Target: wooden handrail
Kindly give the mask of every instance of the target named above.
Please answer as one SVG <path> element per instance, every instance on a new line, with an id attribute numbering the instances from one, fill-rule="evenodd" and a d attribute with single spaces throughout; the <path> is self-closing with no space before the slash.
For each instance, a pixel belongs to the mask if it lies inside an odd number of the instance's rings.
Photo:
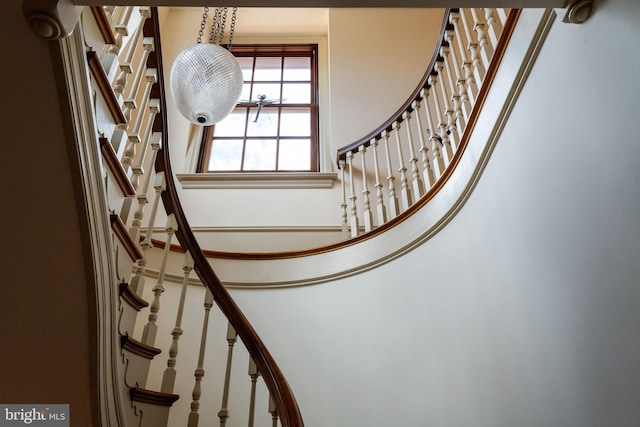
<path id="1" fill-rule="evenodd" d="M 420 91 L 425 88 L 429 88 L 428 80 L 429 76 L 433 74 L 436 61 L 440 58 L 440 47 L 449 45 L 444 39 L 445 30 L 453 28 L 449 21 L 449 14 L 460 10 L 456 8 L 450 8 L 445 10 L 443 19 L 437 40 L 439 41 L 435 48 L 429 64 L 419 84 L 406 101 L 390 118 L 377 128 L 365 136 L 354 142 L 337 150 L 337 155 L 336 164 L 345 160 L 347 152 L 356 151 L 361 146 L 369 147 L 372 139 L 379 140 L 382 132 L 386 130 L 391 132 L 393 123 L 397 121 L 402 121 L 402 116 L 404 112 L 413 111 L 412 103 L 419 98 Z"/>
<path id="2" fill-rule="evenodd" d="M 154 129 L 162 132 L 162 147 L 157 156 L 155 165 L 156 171 L 164 171 L 167 177 L 167 188 L 162 194 L 162 200 L 167 214 L 174 214 L 178 225 L 176 235 L 183 248 L 190 253 L 194 261 L 194 269 L 202 282 L 211 291 L 218 306 L 238 334 L 257 366 L 274 401 L 283 427 L 300 427 L 304 425 L 300 411 L 292 391 L 279 367 L 260 338 L 216 275 L 200 247 L 188 223 L 177 194 L 170 161 L 164 84 L 159 28 L 157 8 L 151 7 L 151 18 L 146 22 L 143 30 L 145 37 L 156 37 L 155 54 L 150 56 L 149 61 L 157 64 L 158 78 L 155 88 L 160 93 L 161 113 L 156 118 Z"/>

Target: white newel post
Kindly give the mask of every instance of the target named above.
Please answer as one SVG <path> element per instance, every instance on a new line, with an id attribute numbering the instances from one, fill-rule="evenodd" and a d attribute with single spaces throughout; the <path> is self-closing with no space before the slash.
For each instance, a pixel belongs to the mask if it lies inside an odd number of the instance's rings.
<path id="1" fill-rule="evenodd" d="M 350 194 L 349 198 L 350 202 L 350 208 L 351 212 L 349 220 L 350 222 L 350 233 L 351 237 L 357 237 L 359 230 L 359 223 L 357 213 L 357 197 L 355 193 L 355 187 L 353 169 L 353 152 L 349 151 L 346 155 L 348 168 L 349 172 L 350 186 Z"/>
<path id="2" fill-rule="evenodd" d="M 425 133 L 420 114 L 421 100 L 414 100 L 411 107 L 414 109 L 415 113 L 418 134 L 420 145 L 420 150 L 423 166 L 423 178 L 427 190 L 432 187 L 435 182 L 435 177 L 429 156 L 429 149 L 425 140 Z"/>
<path id="3" fill-rule="evenodd" d="M 376 197 L 377 201 L 376 210 L 379 224 L 383 224 L 387 222 L 386 209 L 384 202 L 383 189 L 382 191 L 383 186 L 381 182 L 380 175 L 378 155 L 378 138 L 372 138 L 370 142 L 371 147 L 373 147 L 373 156 L 375 176 L 376 181 L 375 185 L 376 189 Z"/>
<path id="4" fill-rule="evenodd" d="M 183 265 L 183 278 L 177 314 L 174 328 L 171 333 L 172 337 L 172 342 L 169 349 L 169 357 L 167 363 L 167 367 L 164 372 L 161 387 L 161 392 L 168 393 L 173 393 L 175 383 L 176 373 L 175 367 L 179 348 L 179 340 L 184 331 L 181 328 L 187 289 L 189 280 L 189 276 L 194 267 L 194 262 L 192 257 L 188 251 L 185 253 Z"/>
<path id="5" fill-rule="evenodd" d="M 255 411 L 255 407 L 257 379 L 259 375 L 258 369 L 253 359 L 250 356 L 249 361 L 248 376 L 249 374 L 251 384 L 250 389 L 249 415 L 248 422 L 248 427 L 254 427 Z"/>
<path id="6" fill-rule="evenodd" d="M 237 333 L 230 323 L 228 324 L 227 335 L 228 349 L 226 365 L 224 386 L 223 391 L 221 410 L 218 413 L 220 421 L 220 427 L 224 427 L 229 416 L 228 405 L 229 392 L 233 353 L 234 346 L 237 339 Z"/>
<path id="7" fill-rule="evenodd" d="M 363 220 L 364 224 L 365 232 L 371 231 L 373 226 L 373 221 L 370 203 L 370 192 L 368 188 L 368 184 L 366 166 L 366 161 L 365 157 L 366 153 L 366 148 L 364 144 L 358 148 L 362 162 L 362 174 L 363 188 L 362 192 L 363 198 Z"/>
<path id="8" fill-rule="evenodd" d="M 187 427 L 198 427 L 200 400 L 202 392 L 201 387 L 201 383 L 205 373 L 203 368 L 205 353 L 208 329 L 210 311 L 213 305 L 214 299 L 213 295 L 210 290 L 206 287 L 204 306 L 205 311 L 202 329 L 197 367 L 194 372 L 195 382 L 192 394 L 191 412 L 189 414 Z"/>
<path id="9" fill-rule="evenodd" d="M 167 236 L 161 264 L 158 276 L 157 284 L 153 288 L 154 297 L 150 306 L 150 312 L 148 322 L 145 326 L 143 331 L 142 342 L 150 346 L 154 346 L 157 333 L 157 325 L 156 323 L 160 306 L 160 297 L 165 289 L 163 285 L 171 243 L 173 236 L 177 230 L 178 226 L 174 214 L 170 214 L 167 219 L 166 230 Z"/>
<path id="10" fill-rule="evenodd" d="M 389 134 L 388 130 L 384 130 L 381 134 L 384 141 L 384 145 L 387 169 L 387 177 L 389 196 L 389 201 L 390 217 L 392 218 L 396 217 L 399 213 L 399 204 L 396 192 L 395 183 L 395 178 L 393 174 L 393 170 L 391 160 L 390 150 L 389 143 Z"/>
<path id="11" fill-rule="evenodd" d="M 413 195 L 417 201 L 425 192 L 424 185 L 421 178 L 418 163 L 418 159 L 416 155 L 411 127 L 411 123 L 412 115 L 410 111 L 404 112 L 402 117 L 406 124 L 407 136 L 409 147 L 410 160 L 412 171 L 412 175 Z"/>

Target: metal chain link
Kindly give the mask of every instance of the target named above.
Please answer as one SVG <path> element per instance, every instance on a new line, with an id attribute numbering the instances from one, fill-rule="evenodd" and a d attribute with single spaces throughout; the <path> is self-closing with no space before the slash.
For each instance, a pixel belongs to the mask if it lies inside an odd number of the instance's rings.
<path id="1" fill-rule="evenodd" d="M 226 22 L 228 9 L 227 7 L 223 7 L 222 9 L 220 26 L 220 30 L 218 36 L 218 45 L 222 45 L 223 40 L 224 36 L 224 31 L 226 26 Z"/>
<path id="2" fill-rule="evenodd" d="M 231 51 L 232 45 L 232 43 L 235 30 L 236 20 L 236 14 L 238 7 L 234 7 L 232 13 L 231 23 L 230 26 L 229 39 L 227 49 Z"/>
<path id="3" fill-rule="evenodd" d="M 204 9 L 203 16 L 200 27 L 198 35 L 197 42 L 199 45 L 202 41 L 202 38 L 206 24 L 209 8 L 205 6 Z"/>
<path id="4" fill-rule="evenodd" d="M 216 37 L 217 39 L 217 34 L 219 27 L 219 15 L 220 11 L 218 7 L 214 9 L 214 13 L 213 20 L 211 26 L 209 39 L 209 43 L 215 43 Z"/>

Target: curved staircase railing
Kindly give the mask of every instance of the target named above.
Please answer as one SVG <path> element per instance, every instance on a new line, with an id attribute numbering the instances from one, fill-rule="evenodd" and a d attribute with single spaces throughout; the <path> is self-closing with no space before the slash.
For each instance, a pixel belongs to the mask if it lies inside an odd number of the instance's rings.
<path id="1" fill-rule="evenodd" d="M 221 283 L 205 257 L 189 227 L 177 195 L 170 163 L 162 63 L 157 8 L 123 6 L 87 7 L 81 18 L 82 41 L 86 49 L 95 124 L 104 174 L 105 194 L 111 219 L 116 271 L 120 280 L 118 302 L 121 363 L 118 369 L 121 400 L 132 403 L 123 416 L 127 425 L 158 427 L 169 425 L 198 426 L 203 415 L 199 408 L 212 386 L 205 384 L 205 370 L 212 347 L 211 310 L 215 303 L 229 327 L 223 328 L 216 352 L 222 360 L 216 395 L 221 401 L 217 416 L 222 427 L 230 417 L 245 420 L 248 425 L 270 423 L 274 426 L 303 427 L 301 414 L 292 391 L 279 367 L 254 329 Z M 245 386 L 235 386 L 230 379 L 237 377 L 238 337 L 246 349 L 249 365 Z M 204 309 L 197 316 L 186 301 L 194 294 L 204 298 Z M 196 367 L 183 368 L 184 353 L 198 353 Z M 189 333 L 198 350 L 186 352 L 179 347 Z M 170 251 L 174 237 L 178 239 L 183 254 L 176 255 Z M 155 248 L 152 242 L 157 234 L 162 234 L 163 248 Z M 256 413 L 257 402 L 268 403 L 265 411 Z M 257 380 L 263 378 L 266 390 L 262 392 Z M 164 219 L 167 226 L 159 229 L 155 224 Z M 194 318 L 199 319 L 200 331 L 193 322 Z M 241 406 L 246 409 L 240 415 L 237 409 Z M 161 354 L 168 354 L 164 364 Z M 145 286 L 150 281 L 154 287 Z"/>
<path id="2" fill-rule="evenodd" d="M 466 145 L 518 17 L 520 9 L 486 8 L 446 9 L 435 51 L 424 77 L 404 105 L 379 127 L 368 135 L 338 150 L 337 161 L 340 170 L 342 186 L 342 227 L 345 237 L 352 238 L 375 230 L 379 232 L 405 218 L 431 198 L 442 186 L 455 167 Z M 375 193 L 371 201 L 372 188 Z"/>

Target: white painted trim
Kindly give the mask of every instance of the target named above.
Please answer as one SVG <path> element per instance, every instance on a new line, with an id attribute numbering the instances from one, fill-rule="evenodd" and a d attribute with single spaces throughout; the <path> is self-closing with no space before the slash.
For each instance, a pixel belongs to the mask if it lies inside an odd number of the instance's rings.
<path id="1" fill-rule="evenodd" d="M 308 188 L 332 188 L 334 183 L 337 179 L 337 173 L 303 172 L 275 172 L 255 173 L 243 172 L 241 173 L 209 173 L 187 174 L 177 174 L 176 177 L 182 185 L 183 189 L 218 189 L 222 188 L 231 189 L 279 189 Z"/>
<path id="2" fill-rule="evenodd" d="M 93 294 L 96 303 L 95 310 L 96 319 L 92 326 L 96 326 L 97 330 L 91 332 L 97 336 L 97 375 L 99 418 L 102 426 L 124 426 L 118 376 L 119 352 L 119 335 L 117 327 L 117 282 L 116 263 L 111 244 L 111 229 L 104 185 L 102 179 L 104 175 L 94 121 L 91 94 L 82 33 L 78 25 L 70 37 L 59 40 L 58 45 L 68 92 L 67 100 L 72 120 L 83 192 L 86 216 L 85 220 L 90 242 L 90 261 L 93 277 Z"/>

